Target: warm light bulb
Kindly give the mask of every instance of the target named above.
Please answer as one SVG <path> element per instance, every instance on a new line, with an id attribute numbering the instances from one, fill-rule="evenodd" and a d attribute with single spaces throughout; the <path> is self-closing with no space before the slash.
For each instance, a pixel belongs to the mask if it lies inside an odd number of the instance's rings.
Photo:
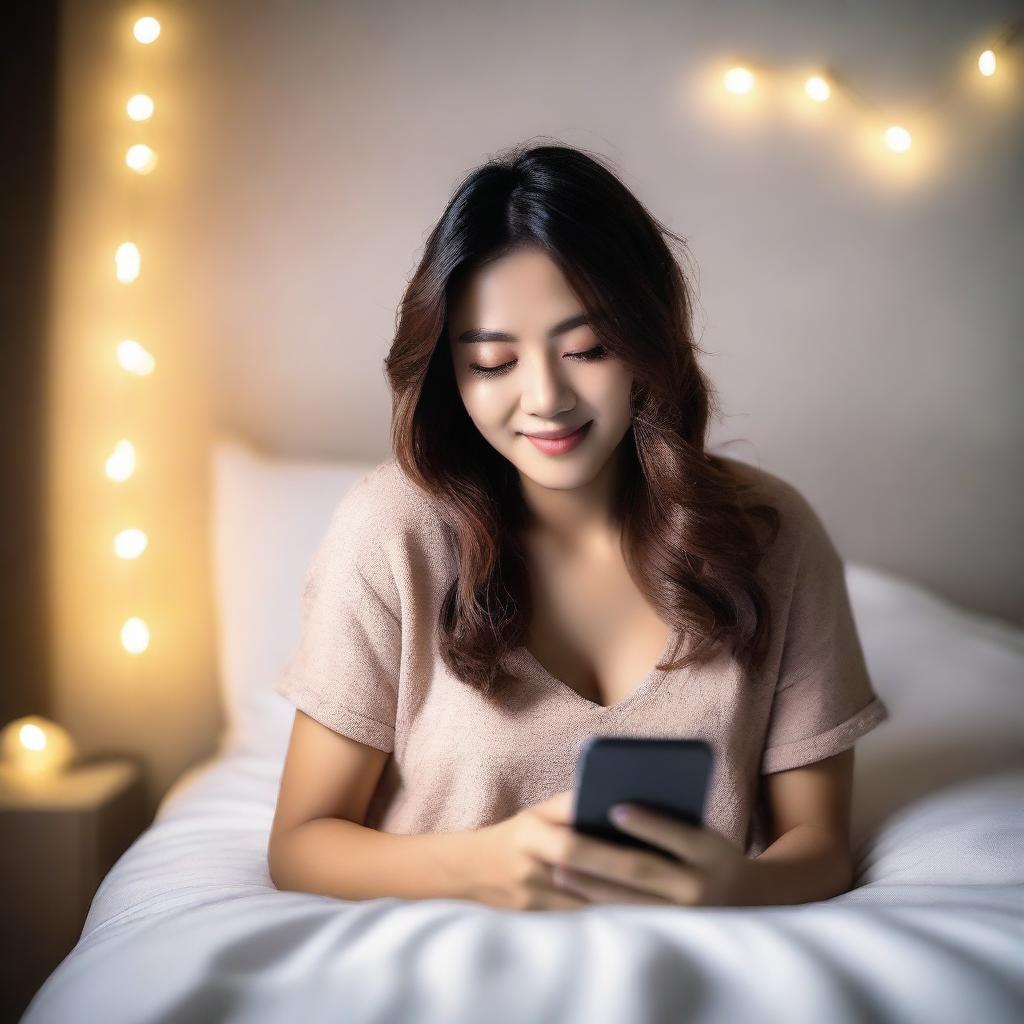
<path id="1" fill-rule="evenodd" d="M 75 747 L 69 733 L 63 727 L 41 716 L 30 715 L 9 722 L 0 733 L 1 774 L 4 781 L 14 784 L 37 784 L 61 772 L 74 758 Z"/>
<path id="2" fill-rule="evenodd" d="M 47 743 L 46 736 L 42 729 L 36 724 L 31 722 L 22 725 L 18 731 L 18 735 L 19 741 L 25 749 L 35 751 L 41 751 L 46 747 Z"/>
<path id="3" fill-rule="evenodd" d="M 109 456 L 106 462 L 106 473 L 109 479 L 118 482 L 126 480 L 134 473 L 136 462 L 135 450 L 130 441 L 123 439 L 117 442 L 114 452 Z"/>
<path id="4" fill-rule="evenodd" d="M 149 630 L 144 621 L 137 617 L 131 617 L 124 622 L 121 631 L 121 640 L 123 648 L 130 653 L 136 654 L 141 653 L 147 649 L 149 644 Z"/>
<path id="5" fill-rule="evenodd" d="M 133 30 L 133 34 L 137 41 L 143 44 L 149 44 L 156 40 L 160 33 L 160 23 L 156 18 L 147 16 L 139 19 L 134 23 Z"/>
<path id="6" fill-rule="evenodd" d="M 131 146 L 126 152 L 125 161 L 130 168 L 140 174 L 149 174 L 157 164 L 157 158 L 155 152 L 147 145 L 139 143 Z"/>
<path id="7" fill-rule="evenodd" d="M 823 102 L 829 98 L 831 93 L 831 89 L 827 81 L 820 76 L 815 75 L 808 78 L 805 84 L 805 91 L 809 98 L 817 102 Z"/>
<path id="8" fill-rule="evenodd" d="M 752 89 L 754 80 L 752 72 L 742 67 L 734 67 L 725 73 L 723 80 L 725 88 L 730 92 L 737 95 L 749 93 Z"/>
<path id="9" fill-rule="evenodd" d="M 136 245 L 131 242 L 124 242 L 118 248 L 115 255 L 116 278 L 123 283 L 130 283 L 139 277 L 141 262 L 141 255 Z"/>
<path id="10" fill-rule="evenodd" d="M 142 92 L 137 92 L 125 104 L 125 109 L 132 121 L 149 121 L 153 116 L 153 99 Z"/>
<path id="11" fill-rule="evenodd" d="M 155 359 L 143 346 L 133 339 L 124 339 L 117 345 L 117 357 L 120 364 L 126 371 L 141 376 L 151 374 L 155 366 Z"/>
<path id="12" fill-rule="evenodd" d="M 130 118 L 135 121 L 144 121 L 149 119 L 152 115 L 154 111 L 154 101 L 148 95 L 140 93 L 132 96 L 127 102 L 126 107 L 127 113 Z"/>
<path id="13" fill-rule="evenodd" d="M 134 528 L 128 528 L 121 531 L 115 536 L 114 549 L 118 557 L 125 559 L 133 559 L 138 557 L 146 548 L 148 544 L 148 538 L 144 531 Z"/>
<path id="14" fill-rule="evenodd" d="M 987 77 L 993 75 L 996 69 L 996 55 L 990 48 L 981 53 L 978 59 L 978 65 L 980 73 Z"/>
<path id="15" fill-rule="evenodd" d="M 886 129 L 884 136 L 885 142 L 888 147 L 895 152 L 906 152 L 911 146 L 911 136 L 909 132 L 901 126 L 893 125 Z"/>

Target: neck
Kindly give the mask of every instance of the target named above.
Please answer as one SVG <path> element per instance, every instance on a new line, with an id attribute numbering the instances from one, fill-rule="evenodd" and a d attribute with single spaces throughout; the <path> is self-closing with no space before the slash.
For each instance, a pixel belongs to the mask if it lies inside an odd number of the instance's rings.
<path id="1" fill-rule="evenodd" d="M 545 487 L 519 474 L 524 503 L 527 509 L 527 525 L 524 533 L 527 541 L 567 555 L 588 553 L 603 554 L 618 550 L 621 536 L 621 525 L 614 520 L 612 509 L 616 472 L 616 459 L 611 457 L 593 480 L 576 487 L 563 489 Z"/>

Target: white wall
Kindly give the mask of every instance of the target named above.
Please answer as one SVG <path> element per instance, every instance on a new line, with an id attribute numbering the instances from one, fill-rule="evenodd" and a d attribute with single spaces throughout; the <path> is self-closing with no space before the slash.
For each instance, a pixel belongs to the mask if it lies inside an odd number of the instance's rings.
<path id="1" fill-rule="evenodd" d="M 145 733 L 158 778 L 167 780 L 214 741 L 213 642 L 207 561 L 205 445 L 213 429 L 233 429 L 280 453 L 386 457 L 390 401 L 382 371 L 400 295 L 428 232 L 463 174 L 492 153 L 522 139 L 565 142 L 606 154 L 650 211 L 688 239 L 699 273 L 698 334 L 726 413 L 711 440 L 746 439 L 731 450 L 795 482 L 820 511 L 843 554 L 906 575 L 967 606 L 1024 622 L 1021 477 L 1022 293 L 1022 78 L 1003 76 L 987 97 L 968 73 L 984 36 L 1015 11 L 1014 3 L 838 3 L 528 2 L 163 2 L 140 5 L 80 0 L 64 5 L 59 247 L 54 292 L 53 459 L 55 625 L 62 631 L 57 705 L 87 743 L 125 745 Z M 903 159 L 873 151 L 843 97 L 818 119 L 766 103 L 754 116 L 732 113 L 706 86 L 732 51 L 798 70 L 816 59 L 831 62 L 866 95 L 915 127 L 915 148 Z M 109 634 L 130 597 L 148 610 L 175 656 L 128 666 Z M 129 508 L 159 527 L 145 574 L 113 566 L 107 539 Z M 103 346 L 144 333 L 160 364 L 145 390 L 125 385 Z M 112 437 L 140 437 L 146 460 L 134 485 L 117 490 L 98 473 Z M 129 228 L 144 246 L 144 277 L 126 290 L 109 276 L 109 255 Z M 142 133 L 161 155 L 154 175 L 137 179 L 119 163 L 127 141 Z M 123 99 L 141 87 L 153 91 L 158 115 L 141 133 L 122 116 Z M 141 48 L 129 37 L 132 18 L 150 12 L 164 22 L 159 43 Z"/>

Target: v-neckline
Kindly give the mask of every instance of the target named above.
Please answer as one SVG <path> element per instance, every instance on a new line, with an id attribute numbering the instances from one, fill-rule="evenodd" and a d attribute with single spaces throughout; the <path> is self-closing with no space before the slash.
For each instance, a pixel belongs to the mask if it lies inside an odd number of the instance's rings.
<path id="1" fill-rule="evenodd" d="M 603 705 L 591 700 L 563 681 L 552 675 L 524 644 L 516 646 L 510 653 L 511 668 L 519 668 L 527 678 L 531 677 L 542 684 L 553 694 L 569 704 L 575 705 L 600 717 L 608 717 L 631 708 L 659 686 L 667 672 L 656 667 L 665 660 L 677 637 L 677 630 L 672 626 L 667 640 L 653 667 L 622 700 L 608 705 Z"/>

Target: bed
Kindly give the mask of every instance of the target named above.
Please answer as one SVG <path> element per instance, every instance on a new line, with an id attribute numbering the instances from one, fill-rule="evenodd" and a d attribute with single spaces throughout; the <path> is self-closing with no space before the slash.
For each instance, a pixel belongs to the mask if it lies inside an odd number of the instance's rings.
<path id="1" fill-rule="evenodd" d="M 262 1021 L 569 1022 L 906 1021 L 1024 1021 L 1024 630 L 969 612 L 904 579 L 865 564 L 846 562 L 847 583 L 872 678 L 893 717 L 857 743 L 853 829 L 857 879 L 851 892 L 814 904 L 753 908 L 676 908 L 596 905 L 579 911 L 524 913 L 454 899 L 345 901 L 275 889 L 267 873 L 266 848 L 294 708 L 270 688 L 298 636 L 301 580 L 334 503 L 372 465 L 271 459 L 235 439 L 221 438 L 213 451 L 214 531 L 221 686 L 228 724 L 215 755 L 186 772 L 164 796 L 154 821 L 114 865 L 95 895 L 79 942 L 38 991 L 23 1022 Z M 254 544 L 269 555 L 254 564 Z"/>

